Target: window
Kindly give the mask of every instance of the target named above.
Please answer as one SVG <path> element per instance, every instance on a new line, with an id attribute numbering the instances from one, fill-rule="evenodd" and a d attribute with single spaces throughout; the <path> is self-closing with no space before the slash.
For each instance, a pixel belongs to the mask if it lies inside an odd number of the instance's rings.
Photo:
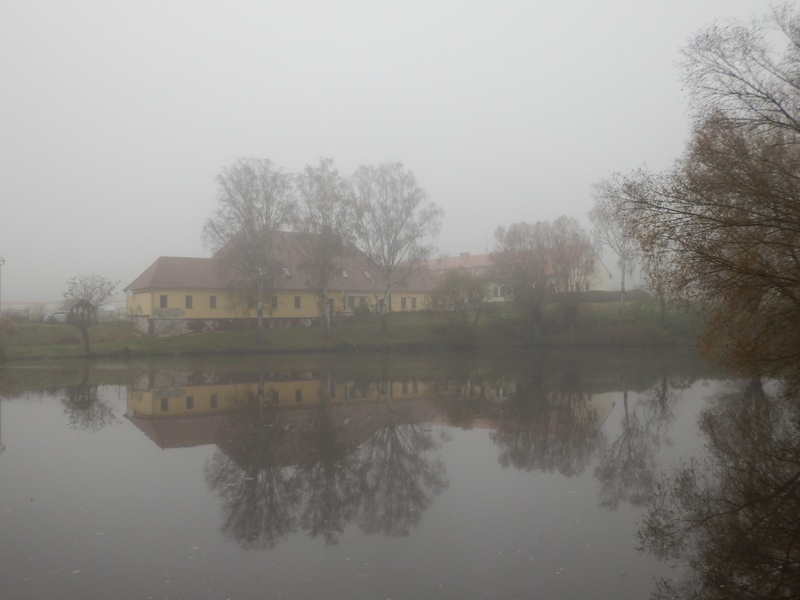
<path id="1" fill-rule="evenodd" d="M 270 396 L 271 403 L 276 404 L 278 404 L 279 400 L 279 392 L 276 390 L 272 390 Z"/>
<path id="2" fill-rule="evenodd" d="M 300 309 L 301 307 L 301 297 L 299 296 L 295 296 L 294 299 L 294 305 L 295 309 Z"/>
<path id="3" fill-rule="evenodd" d="M 209 299 L 209 306 L 212 310 L 217 308 L 217 296 L 213 295 L 211 295 Z"/>
<path id="4" fill-rule="evenodd" d="M 273 309 L 277 309 L 278 307 L 278 297 L 276 296 L 271 296 L 271 308 Z"/>
<path id="5" fill-rule="evenodd" d="M 168 307 L 167 295 L 160 295 L 160 308 L 164 309 Z"/>
<path id="6" fill-rule="evenodd" d="M 194 400 L 193 396 L 187 396 L 186 399 L 186 409 L 191 411 L 194 407 Z"/>
<path id="7" fill-rule="evenodd" d="M 355 308 L 355 298 L 351 296 L 347 298 L 347 304 L 348 308 L 352 310 L 353 309 Z"/>
<path id="8" fill-rule="evenodd" d="M 417 308 L 417 299 L 416 297 L 412 297 L 411 300 L 411 308 L 412 310 L 416 310 Z"/>
<path id="9" fill-rule="evenodd" d="M 346 270 L 347 269 L 342 269 L 342 271 L 341 273 L 343 278 L 347 279 L 349 276 Z"/>
<path id="10" fill-rule="evenodd" d="M 298 403 L 302 402 L 302 391 L 299 389 L 298 388 L 295 392 L 295 402 Z"/>
<path id="11" fill-rule="evenodd" d="M 163 412 L 167 412 L 169 409 L 169 399 L 167 398 L 162 398 L 160 401 L 160 410 Z"/>
<path id="12" fill-rule="evenodd" d="M 372 276 L 369 270 L 363 270 L 363 272 L 364 276 L 368 279 L 372 279 Z"/>
<path id="13" fill-rule="evenodd" d="M 218 398 L 217 394 L 212 394 L 210 398 L 210 406 L 213 410 L 214 409 L 218 407 Z"/>
<path id="14" fill-rule="evenodd" d="M 401 297 L 401 309 L 405 310 L 406 308 L 407 301 L 406 297 Z"/>
<path id="15" fill-rule="evenodd" d="M 287 278 L 291 278 L 291 272 L 289 268 L 285 266 L 281 268 L 283 275 Z"/>
<path id="16" fill-rule="evenodd" d="M 185 297 L 185 308 L 189 309 L 193 308 L 193 296 L 189 295 L 188 295 L 186 296 Z"/>

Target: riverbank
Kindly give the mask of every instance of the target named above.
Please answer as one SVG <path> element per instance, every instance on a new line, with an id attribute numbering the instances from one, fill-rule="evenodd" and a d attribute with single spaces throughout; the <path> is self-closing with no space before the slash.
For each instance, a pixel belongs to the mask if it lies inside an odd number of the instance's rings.
<path id="1" fill-rule="evenodd" d="M 664 317 L 649 303 L 633 302 L 621 307 L 617 303 L 599 302 L 583 305 L 574 331 L 568 333 L 556 305 L 545 310 L 542 340 L 533 340 L 526 322 L 506 306 L 490 306 L 474 326 L 456 320 L 453 314 L 428 312 L 391 314 L 388 318 L 389 333 L 381 333 L 378 317 L 370 316 L 346 319 L 336 323 L 329 338 L 321 327 L 267 329 L 265 344 L 259 345 L 253 330 L 156 337 L 143 335 L 129 323 L 122 321 L 98 324 L 90 330 L 92 351 L 89 357 L 125 357 L 215 355 L 254 353 L 300 353 L 304 352 L 351 353 L 434 351 L 458 348 L 581 347 L 674 347 L 695 345 L 703 327 L 702 317 L 689 312 L 669 311 Z M 66 324 L 35 323 L 4 318 L 0 322 L 0 356 L 8 360 L 85 357 L 78 330 Z"/>

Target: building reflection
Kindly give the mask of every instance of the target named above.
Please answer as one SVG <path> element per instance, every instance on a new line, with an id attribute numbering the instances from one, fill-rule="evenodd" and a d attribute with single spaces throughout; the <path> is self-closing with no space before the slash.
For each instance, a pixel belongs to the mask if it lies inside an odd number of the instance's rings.
<path id="1" fill-rule="evenodd" d="M 438 451 L 449 427 L 488 430 L 502 466 L 526 470 L 557 471 L 570 477 L 583 471 L 604 444 L 600 429 L 614 406 L 611 392 L 591 392 L 575 365 L 558 370 L 530 369 L 524 377 L 502 371 L 483 371 L 455 365 L 438 379 L 392 375 L 386 367 L 369 377 L 345 377 L 334 369 L 249 373 L 177 372 L 146 372 L 128 388 L 127 418 L 162 449 L 212 444 L 216 447 L 204 470 L 207 484 L 222 499 L 223 533 L 246 548 L 269 548 L 299 530 L 333 545 L 348 525 L 356 525 L 368 534 L 406 536 L 448 484 L 446 470 Z"/>

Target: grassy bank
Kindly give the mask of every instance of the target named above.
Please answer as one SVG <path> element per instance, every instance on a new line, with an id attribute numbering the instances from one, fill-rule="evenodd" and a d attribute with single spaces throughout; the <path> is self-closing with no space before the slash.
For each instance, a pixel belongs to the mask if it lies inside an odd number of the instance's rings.
<path id="1" fill-rule="evenodd" d="M 474 328 L 457 323 L 452 315 L 437 313 L 394 313 L 389 316 L 389 334 L 381 334 L 378 319 L 372 315 L 349 319 L 337 323 L 328 339 L 320 327 L 267 329 L 267 342 L 262 346 L 257 345 L 254 330 L 196 334 L 167 337 L 144 336 L 127 322 L 101 323 L 89 330 L 93 356 L 104 357 L 202 355 L 266 352 L 312 352 L 361 353 L 398 351 L 439 350 L 457 347 L 508 348 L 538 345 L 557 347 L 658 347 L 694 345 L 703 326 L 702 318 L 691 313 L 671 311 L 663 317 L 651 302 L 633 301 L 621 308 L 617 302 L 605 301 L 582 305 L 574 332 L 567 331 L 557 306 L 551 305 L 545 311 L 543 340 L 532 341 L 528 324 L 507 306 L 495 305 L 489 307 Z M 84 356 L 78 331 L 70 325 L 34 323 L 3 318 L 0 322 L 0 356 L 8 360 L 80 357 Z"/>

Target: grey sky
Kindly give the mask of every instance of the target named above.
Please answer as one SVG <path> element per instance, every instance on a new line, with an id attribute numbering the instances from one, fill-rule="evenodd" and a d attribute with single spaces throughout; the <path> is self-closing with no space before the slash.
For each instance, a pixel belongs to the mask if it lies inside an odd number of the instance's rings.
<path id="1" fill-rule="evenodd" d="M 207 256 L 199 234 L 216 201 L 216 174 L 239 157 L 269 158 L 290 173 L 330 156 L 341 173 L 350 175 L 359 164 L 401 160 L 422 186 L 445 211 L 444 229 L 436 242 L 442 254 L 481 253 L 498 225 L 575 215 L 584 221 L 591 206 L 591 185 L 614 171 L 638 167 L 663 168 L 680 153 L 688 133 L 686 105 L 678 79 L 678 52 L 691 34 L 715 19 L 744 18 L 768 12 L 769 0 L 413 1 L 114 1 L 4 0 L 0 5 L 0 245 L 3 303 L 59 299 L 69 276 L 94 272 L 127 284 L 160 255 Z"/>

